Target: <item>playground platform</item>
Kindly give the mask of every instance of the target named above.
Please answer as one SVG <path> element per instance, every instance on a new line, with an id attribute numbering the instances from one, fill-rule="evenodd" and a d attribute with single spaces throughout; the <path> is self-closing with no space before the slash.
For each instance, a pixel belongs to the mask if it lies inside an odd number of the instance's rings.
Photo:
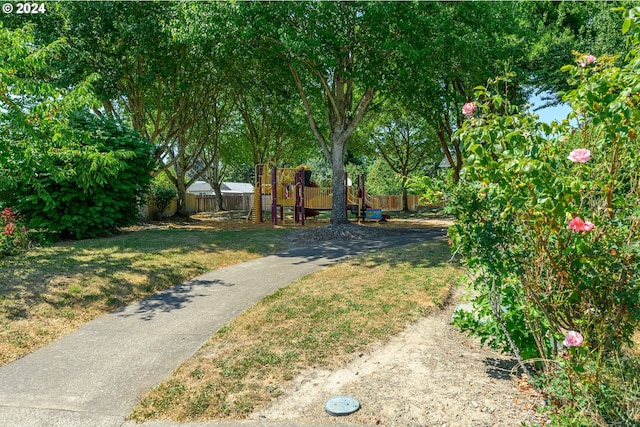
<path id="1" fill-rule="evenodd" d="M 270 206 L 272 223 L 276 225 L 285 219 L 284 209 L 292 209 L 295 222 L 304 225 L 306 216 L 316 216 L 322 211 L 333 210 L 333 187 L 321 187 L 312 181 L 312 172 L 304 163 L 294 168 L 279 167 L 269 164 L 260 164 L 255 167 L 254 198 L 252 211 L 254 222 L 263 222 L 263 207 Z M 366 220 L 366 209 L 371 208 L 380 209 L 376 202 L 367 196 L 365 186 L 365 176 L 361 173 L 357 178 L 354 186 L 347 174 L 344 175 L 344 200 L 345 212 L 351 212 L 360 220 Z"/>

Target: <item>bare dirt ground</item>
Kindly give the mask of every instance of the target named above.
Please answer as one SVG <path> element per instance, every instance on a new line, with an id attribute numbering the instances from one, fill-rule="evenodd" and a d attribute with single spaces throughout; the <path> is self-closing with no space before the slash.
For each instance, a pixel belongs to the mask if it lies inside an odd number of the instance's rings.
<path id="1" fill-rule="evenodd" d="M 462 290 L 456 290 L 446 308 L 415 323 L 386 343 L 381 343 L 371 354 L 362 354 L 340 369 L 333 371 L 310 369 L 298 376 L 288 390 L 270 407 L 253 415 L 253 419 L 294 420 L 304 423 L 318 420 L 339 424 L 361 424 L 405 427 L 410 426 L 437 426 L 441 427 L 468 426 L 518 426 L 523 422 L 541 426 L 543 422 L 534 409 L 544 401 L 526 382 L 513 376 L 514 360 L 480 346 L 476 339 L 467 338 L 449 324 L 456 300 L 462 295 Z M 349 395 L 359 401 L 361 408 L 358 412 L 344 417 L 334 417 L 324 412 L 324 404 L 329 397 Z"/>
<path id="2" fill-rule="evenodd" d="M 251 418 L 259 420 L 293 420 L 303 423 L 321 421 L 327 423 L 377 425 L 405 427 L 412 426 L 467 427 L 535 425 L 543 425 L 545 420 L 536 413 L 536 408 L 544 403 L 543 398 L 524 380 L 515 376 L 513 359 L 480 346 L 478 340 L 467 337 L 451 326 L 450 321 L 455 305 L 464 295 L 464 289 L 453 289 L 449 302 L 444 309 L 422 319 L 389 341 L 380 344 L 370 353 L 357 355 L 351 362 L 335 370 L 309 369 L 294 379 L 290 387 L 269 407 L 253 414 Z M 340 238 L 363 238 L 367 235 L 391 234 L 433 227 L 445 228 L 452 223 L 447 218 L 421 218 L 417 219 L 394 219 L 382 224 L 367 224 L 367 229 L 350 227 L 315 229 L 327 225 L 327 221 L 308 221 L 306 227 L 288 238 L 290 246 Z M 228 215 L 199 214 L 189 223 L 168 225 L 191 228 L 225 229 L 229 227 L 274 227 L 268 222 L 256 225 Z M 360 410 L 348 416 L 335 417 L 325 413 L 324 404 L 331 396 L 353 396 L 361 405 Z"/>

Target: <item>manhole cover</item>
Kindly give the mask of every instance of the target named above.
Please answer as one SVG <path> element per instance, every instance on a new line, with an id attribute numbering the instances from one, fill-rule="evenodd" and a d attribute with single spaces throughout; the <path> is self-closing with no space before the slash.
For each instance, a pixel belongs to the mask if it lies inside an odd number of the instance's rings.
<path id="1" fill-rule="evenodd" d="M 329 399 L 325 404 L 325 409 L 328 414 L 335 416 L 341 416 L 348 415 L 357 411 L 360 409 L 360 405 L 358 401 L 352 397 L 346 396 L 337 396 Z"/>

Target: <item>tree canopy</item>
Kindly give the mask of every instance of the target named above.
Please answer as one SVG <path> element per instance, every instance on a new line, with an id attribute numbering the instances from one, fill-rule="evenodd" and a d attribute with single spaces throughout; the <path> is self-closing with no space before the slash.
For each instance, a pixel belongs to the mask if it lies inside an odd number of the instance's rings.
<path id="1" fill-rule="evenodd" d="M 65 47 L 65 40 L 61 39 L 39 46 L 34 43 L 35 37 L 31 27 L 10 30 L 0 27 L 0 122 L 2 129 L 0 136 L 0 171 L 3 176 L 0 186 L 0 203 L 12 207 L 25 217 L 27 226 L 38 229 L 42 228 L 78 238 L 103 234 L 118 227 L 136 222 L 138 218 L 138 206 L 148 185 L 153 164 L 151 145 L 123 124 L 111 119 L 101 119 L 88 112 L 97 103 L 90 86 L 94 76 L 88 76 L 71 87 L 63 87 L 56 82 L 58 75 L 57 65 Z"/>
<path id="2" fill-rule="evenodd" d="M 87 110 L 97 117 L 127 126 L 152 145 L 155 173 L 166 173 L 175 186 L 181 201 L 189 184 L 212 168 L 231 167 L 238 171 L 250 171 L 255 163 L 295 164 L 319 151 L 331 165 L 334 196 L 332 223 L 346 222 L 344 199 L 344 165 L 356 131 L 390 102 L 408 112 L 408 127 L 429 127 L 437 138 L 421 138 L 413 157 L 435 152 L 447 157 L 457 180 L 462 161 L 461 145 L 454 134 L 463 121 L 462 105 L 472 99 L 474 87 L 509 71 L 515 79 L 506 95 L 512 102 L 524 104 L 531 86 L 556 93 L 566 88 L 566 78 L 557 70 L 571 59 L 572 51 L 616 54 L 624 46 L 618 29 L 622 16 L 610 8 L 620 3 L 532 2 L 170 2 L 74 2 L 50 4 L 47 16 L 8 16 L 3 22 L 2 116 L 5 141 L 14 141 L 0 156 L 1 168 L 18 158 L 38 158 L 45 149 L 43 140 L 63 141 L 71 111 Z M 380 142 L 390 138 L 388 134 L 374 139 L 370 133 L 356 148 L 371 152 L 378 140 L 378 155 L 385 157 Z M 30 140 L 29 148 L 17 142 Z M 28 161 L 19 167 L 28 172 Z M 11 186 L 2 184 L 5 195 Z M 102 153 L 105 159 L 116 154 Z"/>

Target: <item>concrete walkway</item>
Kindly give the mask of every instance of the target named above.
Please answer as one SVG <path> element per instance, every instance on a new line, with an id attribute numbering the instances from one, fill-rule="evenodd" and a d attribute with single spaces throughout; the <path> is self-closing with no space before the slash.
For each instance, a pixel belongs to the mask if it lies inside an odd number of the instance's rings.
<path id="1" fill-rule="evenodd" d="M 91 322 L 48 346 L 0 368 L 0 427 L 137 426 L 124 420 L 141 397 L 197 351 L 215 332 L 265 296 L 297 279 L 352 256 L 379 249 L 397 246 L 443 236 L 445 232 L 434 230 L 429 232 L 389 237 L 366 241 L 347 241 L 291 250 L 207 273 Z M 296 424 L 270 421 L 185 424 L 180 426 L 253 427 L 290 427 Z M 151 422 L 143 426 L 166 427 L 175 424 Z"/>

